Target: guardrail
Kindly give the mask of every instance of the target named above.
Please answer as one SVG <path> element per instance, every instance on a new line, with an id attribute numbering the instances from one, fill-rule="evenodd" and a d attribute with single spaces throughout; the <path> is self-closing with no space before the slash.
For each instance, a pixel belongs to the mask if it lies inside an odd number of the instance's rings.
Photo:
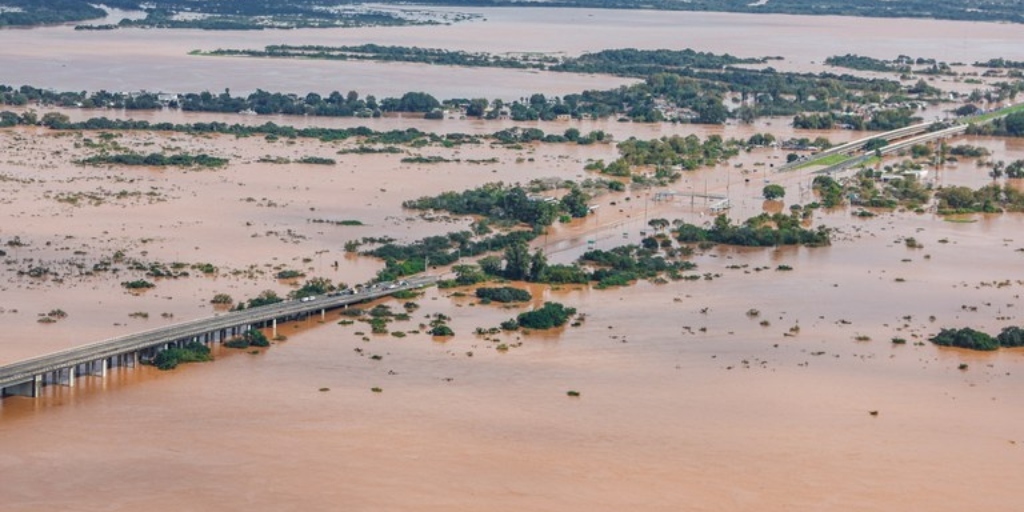
<path id="1" fill-rule="evenodd" d="M 399 291 L 419 288 L 436 282 L 436 277 L 424 276 L 394 283 L 383 283 L 357 291 L 338 292 L 308 300 L 292 300 L 251 309 L 231 312 L 211 317 L 188 321 L 117 337 L 0 366 L 0 388 L 28 382 L 40 375 L 147 349 L 178 341 L 187 340 L 230 329 L 255 325 L 283 318 L 288 318 L 333 309 L 390 295 Z"/>

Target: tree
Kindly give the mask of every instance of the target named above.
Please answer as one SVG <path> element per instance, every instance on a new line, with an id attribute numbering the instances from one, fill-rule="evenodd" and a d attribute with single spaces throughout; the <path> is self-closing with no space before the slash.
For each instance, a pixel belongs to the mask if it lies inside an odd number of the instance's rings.
<path id="1" fill-rule="evenodd" d="M 1014 136 L 1024 136 L 1024 112 L 1017 113 L 1011 114 L 1005 118 L 1004 123 L 1007 134 Z"/>
<path id="2" fill-rule="evenodd" d="M 873 138 L 865 143 L 864 150 L 869 152 L 872 151 L 877 151 L 889 145 L 888 141 L 882 138 Z"/>
<path id="3" fill-rule="evenodd" d="M 524 241 L 519 241 L 509 246 L 504 253 L 505 265 L 503 275 L 507 278 L 513 280 L 526 280 L 529 276 L 530 272 L 531 260 L 527 245 Z"/>
<path id="4" fill-rule="evenodd" d="M 785 189 L 781 185 L 775 184 L 770 184 L 765 186 L 763 190 L 763 195 L 766 200 L 773 201 L 778 199 L 782 199 L 785 195 Z"/>
<path id="5" fill-rule="evenodd" d="M 483 272 L 488 275 L 497 276 L 502 275 L 502 259 L 497 256 L 492 255 L 481 258 L 477 262 Z"/>
<path id="6" fill-rule="evenodd" d="M 488 100 L 483 98 L 478 98 L 470 101 L 469 105 L 466 110 L 466 115 L 474 117 L 482 117 L 486 112 L 487 108 L 489 104 Z"/>
<path id="7" fill-rule="evenodd" d="M 56 112 L 50 112 L 45 114 L 44 114 L 40 122 L 43 126 L 54 129 L 59 129 L 67 126 L 70 122 L 69 116 Z"/>
<path id="8" fill-rule="evenodd" d="M 667 219 L 661 218 L 654 218 L 649 221 L 648 224 L 651 228 L 660 231 L 668 227 L 670 223 Z"/>
<path id="9" fill-rule="evenodd" d="M 546 257 L 540 249 L 536 249 L 530 261 L 529 280 L 533 282 L 539 281 L 544 273 L 548 265 Z"/>
<path id="10" fill-rule="evenodd" d="M 576 309 L 566 307 L 560 303 L 550 302 L 545 302 L 542 308 L 536 310 L 519 314 L 516 319 L 519 326 L 531 329 L 547 329 L 564 325 L 569 318 L 576 313 Z"/>
<path id="11" fill-rule="evenodd" d="M 581 218 L 586 216 L 589 212 L 589 204 L 590 196 L 582 191 L 578 187 L 574 187 L 571 191 L 562 198 L 560 202 L 563 209 L 569 213 L 573 218 Z"/>

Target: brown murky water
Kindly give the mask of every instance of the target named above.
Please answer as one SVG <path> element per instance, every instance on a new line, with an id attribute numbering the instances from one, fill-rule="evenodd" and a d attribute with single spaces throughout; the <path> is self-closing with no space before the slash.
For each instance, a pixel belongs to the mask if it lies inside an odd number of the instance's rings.
<path id="1" fill-rule="evenodd" d="M 941 327 L 973 326 L 991 331 L 1020 322 L 1022 216 L 976 216 L 955 224 L 929 214 L 887 213 L 866 220 L 838 211 L 816 213 L 814 221 L 840 230 L 834 246 L 820 249 L 714 249 L 694 257 L 706 279 L 607 291 L 532 287 L 537 301 L 559 300 L 588 315 L 583 325 L 556 333 L 498 336 L 495 342 L 471 334 L 519 312 L 430 289 L 411 322 L 391 324 L 393 330 L 411 331 L 436 311 L 453 317 L 454 338 L 442 342 L 421 334 L 362 337 L 366 325 L 339 326 L 337 315 L 282 327 L 289 339 L 257 354 L 219 348 L 216 362 L 162 372 L 144 368 L 79 379 L 76 388 L 49 387 L 41 399 L 6 398 L 0 404 L 0 493 L 4 510 L 586 510 L 939 510 L 1018 510 L 1021 497 L 1014 479 L 1024 465 L 1024 401 L 1021 397 L 1024 353 L 1015 349 L 987 355 L 937 349 L 925 340 Z M 283 294 L 290 288 L 272 277 L 277 268 L 292 268 L 350 283 L 370 279 L 380 263 L 343 254 L 344 241 L 373 234 L 409 239 L 449 231 L 466 223 L 428 222 L 400 209 L 404 199 L 501 180 L 511 182 L 543 177 L 582 178 L 586 159 L 614 157 L 614 146 L 548 145 L 512 150 L 485 147 L 423 148 L 412 153 L 465 159 L 498 158 L 498 163 L 401 164 L 401 155 L 336 155 L 343 144 L 125 133 L 116 143 L 139 151 L 174 148 L 231 157 L 228 168 L 212 171 L 83 168 L 68 163 L 88 152 L 83 136 L 26 130 L 0 130 L 0 242 L 19 236 L 26 246 L 9 248 L 0 285 L 0 361 L 5 362 L 215 312 L 207 302 L 217 292 L 245 298 L 269 287 Z M 708 38 L 698 47 L 742 54 L 827 55 L 844 40 L 852 53 L 933 55 L 934 27 L 957 31 L 971 42 L 960 58 L 1015 57 L 1004 42 L 1020 40 L 1010 26 L 919 21 L 622 13 L 631 23 L 617 25 L 602 11 L 551 11 L 550 16 L 493 9 L 487 23 L 429 29 L 241 35 L 244 42 L 321 41 L 375 34 L 447 48 L 475 36 L 474 48 L 554 51 L 543 38 L 564 39 L 559 51 L 576 52 L 599 47 L 599 28 L 621 36 L 621 46 L 661 46 L 658 34 Z M 638 239 L 650 217 L 708 220 L 702 200 L 655 202 L 647 191 L 599 197 L 596 216 L 555 228 L 539 242 L 555 261 L 572 261 L 592 240 L 601 249 Z M 765 148 L 724 166 L 689 174 L 671 190 L 729 194 L 736 220 L 761 212 L 764 179 L 787 186 L 787 204 L 808 202 L 810 174 L 772 172 L 786 153 Z M 59 28 L 1 34 L 6 58 L 22 64 L 27 47 L 53 61 L 87 41 L 104 40 L 117 63 L 132 65 L 134 48 L 167 48 L 146 61 L 178 77 L 180 49 L 200 44 L 196 34 L 118 32 L 95 39 Z M 82 270 L 118 250 L 145 261 L 215 264 L 219 275 L 158 281 L 155 290 L 133 296 L 118 285 L 137 274 L 83 276 Z M 691 133 L 745 137 L 756 131 L 798 135 L 781 119 L 749 127 L 650 126 L 607 122 L 574 125 L 610 131 L 617 139 Z M 488 133 L 505 125 L 469 121 L 281 119 L 276 122 Z M 939 183 L 978 186 L 992 179 L 966 160 L 940 170 Z M 1024 157 L 1019 141 L 962 138 L 1007 161 Z M 338 158 L 337 167 L 257 163 L 262 156 L 297 158 L 311 155 Z M 275 89 L 273 79 L 250 67 L 234 87 Z M 728 34 L 743 28 L 775 34 L 770 50 Z M 839 23 L 859 28 L 820 45 L 813 34 Z M 481 71 L 488 97 L 500 95 L 504 73 Z M 149 119 L 210 120 L 208 114 L 148 113 Z M 24 82 L 60 84 L 64 71 L 48 71 Z M 487 29 L 537 35 L 511 40 L 478 35 Z M 43 280 L 16 274 L 36 265 L 56 272 Z M 312 224 L 319 219 L 361 219 L 363 227 Z M 56 307 L 69 316 L 46 326 L 36 319 Z M 575 85 L 570 82 L 525 82 L 552 92 Z M 580 37 L 569 41 L 562 26 L 580 20 Z M 901 240 L 910 235 L 924 247 L 910 250 Z M 885 32 L 895 24 L 921 31 Z M 570 126 L 538 124 L 549 133 Z M 855 134 L 827 133 L 835 142 Z M 863 38 L 864 31 L 893 40 Z"/>

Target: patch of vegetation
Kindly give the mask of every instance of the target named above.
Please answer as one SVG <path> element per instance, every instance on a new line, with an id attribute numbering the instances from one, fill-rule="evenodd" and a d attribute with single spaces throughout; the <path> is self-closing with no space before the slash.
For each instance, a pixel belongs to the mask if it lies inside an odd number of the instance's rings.
<path id="1" fill-rule="evenodd" d="M 1000 213 L 1004 211 L 1019 212 L 1024 211 L 1024 193 L 1011 186 L 994 183 L 975 190 L 960 186 L 945 187 L 938 190 L 934 194 L 937 201 L 937 209 L 940 214 L 979 213 Z"/>
<path id="2" fill-rule="evenodd" d="M 337 220 L 318 219 L 311 219 L 310 222 L 312 223 L 329 224 L 341 226 L 362 226 L 366 225 L 361 221 L 352 219 Z"/>
<path id="3" fill-rule="evenodd" d="M 690 224 L 683 223 L 675 229 L 676 239 L 684 243 L 712 242 L 733 245 L 759 247 L 789 245 L 826 246 L 830 244 L 830 229 L 820 226 L 814 230 L 805 229 L 801 225 L 801 220 L 798 216 L 778 213 L 773 215 L 763 214 L 750 218 L 741 225 L 733 225 L 727 215 L 719 215 L 715 219 L 711 228 L 705 228 Z"/>
<path id="4" fill-rule="evenodd" d="M 1000 341 L 988 334 L 969 328 L 961 328 L 959 329 L 941 329 L 941 331 L 930 339 L 933 343 L 943 346 L 950 346 L 975 350 L 986 351 L 990 351 L 998 349 L 1000 345 Z"/>
<path id="5" fill-rule="evenodd" d="M 516 323 L 521 328 L 541 330 L 559 327 L 565 324 L 576 312 L 575 308 L 570 308 L 556 302 L 545 302 L 541 308 L 532 311 L 521 313 L 516 317 Z"/>
<path id="6" fill-rule="evenodd" d="M 152 288 L 157 286 L 151 282 L 144 280 L 139 280 L 125 281 L 121 283 L 121 286 L 127 289 L 132 290 L 139 290 Z"/>
<path id="7" fill-rule="evenodd" d="M 301 157 L 297 162 L 304 164 L 323 165 L 335 165 L 338 163 L 335 159 L 323 157 L 311 156 Z"/>
<path id="8" fill-rule="evenodd" d="M 529 302 L 533 297 L 528 291 L 517 288 L 507 287 L 483 288 L 478 288 L 475 293 L 478 298 L 485 300 L 504 303 L 519 302 Z"/>
<path id="9" fill-rule="evenodd" d="M 155 167 L 197 167 L 216 168 L 225 166 L 229 161 L 225 158 L 213 157 L 205 154 L 191 155 L 182 153 L 168 156 L 158 153 L 152 153 L 145 155 L 134 153 L 123 153 L 119 154 L 102 154 L 77 160 L 76 164 L 97 166 L 104 165 L 138 166 Z"/>
<path id="10" fill-rule="evenodd" d="M 180 364 L 195 362 L 205 362 L 213 359 L 209 348 L 201 343 L 193 341 L 188 343 L 180 348 L 171 348 L 158 352 L 150 363 L 151 364 L 161 370 L 172 370 Z"/>
<path id="11" fill-rule="evenodd" d="M 236 306 L 235 310 L 241 310 L 264 306 L 282 302 L 284 299 L 278 296 L 276 292 L 272 290 L 265 290 L 256 297 L 245 302 L 239 302 Z"/>
<path id="12" fill-rule="evenodd" d="M 454 336 L 454 332 L 447 324 L 450 318 L 442 314 L 438 313 L 433 316 L 430 325 L 430 329 L 427 331 L 431 336 L 444 337 Z"/>
<path id="13" fill-rule="evenodd" d="M 266 336 L 260 331 L 256 329 L 250 329 L 241 335 L 226 341 L 222 343 L 225 347 L 239 349 L 244 349 L 250 347 L 269 347 L 270 343 Z"/>

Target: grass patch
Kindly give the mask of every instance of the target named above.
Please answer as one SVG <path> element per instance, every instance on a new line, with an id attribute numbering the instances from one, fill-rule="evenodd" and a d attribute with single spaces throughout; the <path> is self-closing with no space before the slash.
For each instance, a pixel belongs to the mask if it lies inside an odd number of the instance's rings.
<path id="1" fill-rule="evenodd" d="M 980 123 L 984 123 L 1000 117 L 1019 112 L 1024 111 L 1024 103 L 1009 107 L 980 115 L 970 117 L 964 120 L 964 122 L 969 124 Z"/>
<path id="2" fill-rule="evenodd" d="M 840 164 L 852 158 L 850 156 L 842 154 L 835 154 L 822 157 L 817 159 L 813 158 L 793 168 L 797 170 L 815 166 L 831 166 Z"/>

